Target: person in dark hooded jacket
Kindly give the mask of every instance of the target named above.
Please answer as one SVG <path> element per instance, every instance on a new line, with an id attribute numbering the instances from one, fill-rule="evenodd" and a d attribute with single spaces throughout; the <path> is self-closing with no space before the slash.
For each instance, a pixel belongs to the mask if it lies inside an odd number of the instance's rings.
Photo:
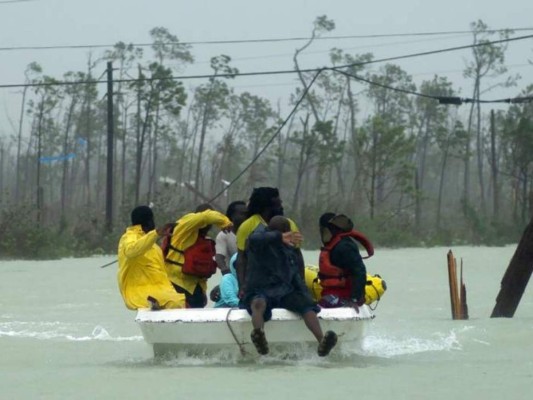
<path id="1" fill-rule="evenodd" d="M 299 271 L 299 260 L 295 244 L 302 236 L 291 231 L 289 219 L 281 216 L 273 216 L 266 227 L 260 224 L 249 237 L 247 252 L 248 268 L 243 302 L 252 317 L 253 330 L 251 334 L 251 339 L 259 354 L 268 354 L 269 350 L 264 331 L 264 323 L 272 318 L 272 308 L 283 308 L 301 315 L 307 327 L 313 334 L 319 343 L 317 351 L 319 356 L 326 356 L 337 343 L 337 335 L 331 330 L 323 334 L 317 315 L 320 309 L 312 299 L 302 278 Z"/>

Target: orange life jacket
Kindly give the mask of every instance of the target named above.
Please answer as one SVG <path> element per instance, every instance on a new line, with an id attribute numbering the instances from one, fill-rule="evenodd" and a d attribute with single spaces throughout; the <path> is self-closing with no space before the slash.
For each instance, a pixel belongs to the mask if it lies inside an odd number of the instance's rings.
<path id="1" fill-rule="evenodd" d="M 203 237 L 199 235 L 197 241 L 191 246 L 184 250 L 180 250 L 171 245 L 170 243 L 166 243 L 169 249 L 183 254 L 184 258 L 184 263 L 180 263 L 167 258 L 165 261 L 182 267 L 182 273 L 202 278 L 209 278 L 217 271 L 217 264 L 214 258 L 215 256 L 215 241 L 209 238 Z"/>
<path id="2" fill-rule="evenodd" d="M 362 233 L 355 230 L 352 230 L 348 232 L 338 234 L 331 239 L 321 250 L 319 257 L 319 271 L 318 275 L 322 287 L 327 288 L 345 288 L 347 284 L 346 275 L 344 270 L 336 266 L 331 263 L 330 254 L 331 250 L 345 237 L 349 237 L 362 244 L 368 255 L 362 259 L 370 258 L 374 253 L 374 249 L 371 243 Z"/>

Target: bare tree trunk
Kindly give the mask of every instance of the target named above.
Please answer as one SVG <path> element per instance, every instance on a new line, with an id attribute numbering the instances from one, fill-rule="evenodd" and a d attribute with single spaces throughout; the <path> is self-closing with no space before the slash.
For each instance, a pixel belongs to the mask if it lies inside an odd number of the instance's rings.
<path id="1" fill-rule="evenodd" d="M 202 163 L 203 149 L 204 151 L 205 135 L 206 137 L 208 123 L 210 118 L 211 96 L 215 81 L 213 77 L 213 79 L 206 97 L 206 101 L 203 112 L 202 119 L 202 123 L 200 133 L 200 140 L 198 152 L 198 157 L 195 176 L 195 183 L 194 183 L 196 191 L 195 190 L 194 202 L 197 203 L 198 201 L 198 192 L 202 192 L 200 185 L 200 174 Z"/>
<path id="2" fill-rule="evenodd" d="M 477 131 L 476 139 L 477 147 L 477 153 L 478 175 L 479 182 L 480 188 L 480 197 L 481 211 L 483 216 L 487 215 L 486 214 L 485 186 L 483 173 L 484 169 L 484 165 L 483 159 L 484 155 L 483 146 L 483 142 L 481 126 L 481 106 L 479 102 L 476 104 L 477 114 L 477 125 L 476 123 Z M 479 99 L 480 95 L 479 83 L 477 86 L 477 99 Z"/>
<path id="3" fill-rule="evenodd" d="M 302 141 L 299 159 L 297 171 L 297 179 L 294 192 L 291 211 L 295 213 L 298 206 L 300 187 L 301 189 L 302 179 L 308 164 L 310 151 L 309 146 L 314 145 L 306 140 L 308 128 L 308 124 L 310 116 L 308 113 L 304 122 L 303 120 L 302 137 Z"/>
<path id="4" fill-rule="evenodd" d="M 127 114 L 128 108 L 124 106 L 123 127 L 122 149 L 121 160 L 121 204 L 124 208 L 125 205 L 126 195 L 126 161 L 127 139 L 128 125 Z"/>
<path id="5" fill-rule="evenodd" d="M 371 181 L 369 205 L 370 207 L 370 219 L 373 220 L 375 215 L 376 203 L 377 179 L 377 134 L 374 127 L 372 127 L 372 142 L 373 142 L 371 154 L 371 172 L 370 181 Z"/>
<path id="6" fill-rule="evenodd" d="M 136 129 L 136 159 L 135 182 L 135 205 L 139 205 L 140 191 L 141 167 L 142 157 L 141 134 L 141 89 L 139 85 L 137 93 L 137 109 L 136 120 L 137 124 Z M 141 66 L 139 65 L 138 70 L 139 80 L 142 75 Z"/>
<path id="7" fill-rule="evenodd" d="M 4 191 L 4 165 L 5 151 L 3 142 L 0 142 L 0 205 L 3 205 Z"/>
<path id="8" fill-rule="evenodd" d="M 154 131 L 153 131 L 152 154 L 152 161 L 150 177 L 149 188 L 149 192 L 148 196 L 150 202 L 155 194 L 157 189 L 157 180 L 156 182 L 157 174 L 158 150 L 158 141 L 159 125 L 160 109 L 159 102 L 157 102 Z"/>
<path id="9" fill-rule="evenodd" d="M 463 200 L 464 204 L 463 213 L 466 214 L 469 205 L 470 183 L 470 167 L 471 145 L 470 141 L 471 137 L 471 133 L 475 103 L 472 103 L 469 114 L 467 132 L 465 153 L 464 158 L 465 156 L 464 179 L 464 187 Z M 474 91 L 474 97 L 475 97 L 479 83 L 480 82 L 476 79 Z"/>
<path id="10" fill-rule="evenodd" d="M 40 226 L 42 221 L 42 200 L 43 194 L 41 184 L 41 168 L 42 146 L 42 125 L 44 114 L 44 98 L 42 98 L 39 107 L 38 126 L 37 135 L 38 133 L 37 150 L 37 163 L 36 186 L 37 191 L 36 195 L 37 215 L 37 225 Z"/>
<path id="11" fill-rule="evenodd" d="M 65 158 L 63 161 L 62 171 L 61 188 L 61 197 L 60 220 L 61 228 L 63 227 L 66 221 L 65 213 L 66 213 L 67 192 L 66 187 L 67 189 L 68 164 L 69 162 L 68 155 L 68 151 L 69 147 L 68 145 L 70 128 L 71 126 L 72 116 L 76 105 L 76 101 L 77 100 L 73 99 L 70 105 L 67 116 L 64 139 L 63 142 L 63 154 Z"/>
<path id="12" fill-rule="evenodd" d="M 419 139 L 423 132 L 423 136 L 418 150 L 419 161 L 418 161 L 415 173 L 415 186 L 416 190 L 415 203 L 415 227 L 418 233 L 420 231 L 422 219 L 422 208 L 423 198 L 422 193 L 424 185 L 426 162 L 426 158 L 429 139 L 429 119 L 430 119 L 428 110 L 425 110 L 424 121 L 421 125 L 419 132 Z M 421 128 L 423 124 L 424 128 Z"/>
<path id="13" fill-rule="evenodd" d="M 15 196 L 15 200 L 18 202 L 20 198 L 20 188 L 21 166 L 21 155 L 22 137 L 22 133 L 24 117 L 25 103 L 27 92 L 28 87 L 24 87 L 23 92 L 19 122 L 19 125 L 17 139 L 16 169 L 16 175 Z"/>
<path id="14" fill-rule="evenodd" d="M 527 217 L 528 209 L 528 194 L 527 196 L 528 190 L 528 170 L 527 165 L 522 171 L 522 192 L 521 196 L 522 200 L 521 215 L 521 222 L 525 221 Z"/>
<path id="15" fill-rule="evenodd" d="M 138 121 L 137 132 L 137 142 L 136 165 L 136 179 L 135 183 L 136 189 L 136 194 L 135 199 L 137 204 L 139 203 L 140 195 L 140 191 L 142 172 L 143 159 L 142 154 L 146 138 L 147 131 L 150 124 L 149 118 L 150 116 L 153 99 L 153 91 L 151 91 L 150 96 L 146 104 L 145 117 L 141 128 L 141 98 L 140 87 L 138 92 L 137 117 Z M 141 75 L 140 65 L 139 67 L 139 75 Z"/>
<path id="16" fill-rule="evenodd" d="M 443 157 L 441 165 L 439 184 L 438 199 L 437 204 L 436 227 L 437 231 L 440 230 L 441 224 L 441 218 L 442 202 L 444 185 L 445 175 L 447 164 L 449 149 L 449 141 L 448 139 L 443 153 Z"/>

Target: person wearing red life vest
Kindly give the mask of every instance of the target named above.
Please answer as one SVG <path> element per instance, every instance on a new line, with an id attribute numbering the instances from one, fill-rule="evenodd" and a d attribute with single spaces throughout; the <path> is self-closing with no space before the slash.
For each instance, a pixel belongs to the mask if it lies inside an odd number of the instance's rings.
<path id="1" fill-rule="evenodd" d="M 322 307 L 330 308 L 335 307 L 352 306 L 356 308 L 365 303 L 365 288 L 367 276 L 366 268 L 359 250 L 358 243 L 366 249 L 369 258 L 374 252 L 372 244 L 363 234 L 353 229 L 353 222 L 345 215 L 328 212 L 322 215 L 319 220 L 320 234 L 323 245 L 319 258 L 319 277 L 322 288 L 322 297 L 319 303 Z"/>
<path id="2" fill-rule="evenodd" d="M 165 265 L 170 280 L 176 292 L 185 295 L 187 308 L 203 308 L 207 303 L 207 279 L 217 271 L 217 265 L 214 259 L 215 255 L 215 242 L 206 236 L 213 224 L 223 230 L 229 230 L 233 227 L 231 221 L 223 214 L 214 210 L 210 204 L 203 204 L 196 207 L 196 212 L 187 214 L 177 221 L 168 242 L 163 245 L 163 252 L 165 256 Z"/>

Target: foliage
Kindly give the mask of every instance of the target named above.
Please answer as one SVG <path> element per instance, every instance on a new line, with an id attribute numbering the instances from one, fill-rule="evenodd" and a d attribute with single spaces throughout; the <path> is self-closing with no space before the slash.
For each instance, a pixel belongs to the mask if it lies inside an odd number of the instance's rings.
<path id="1" fill-rule="evenodd" d="M 14 135 L 1 139 L 0 186 L 0 256 L 34 258 L 112 252 L 134 206 L 153 203 L 157 224 L 174 221 L 208 199 L 222 210 L 233 200 L 248 200 L 253 186 L 279 186 L 287 216 L 294 218 L 306 238 L 306 249 L 320 246 L 316 224 L 323 211 L 347 213 L 377 246 L 400 246 L 470 244 L 497 245 L 515 241 L 533 212 L 530 202 L 533 191 L 533 109 L 531 103 L 515 104 L 496 113 L 493 122 L 486 107 L 474 102 L 469 109 L 439 104 L 434 96 L 454 97 L 463 91 L 441 75 L 419 82 L 399 65 L 389 63 L 376 67 L 367 65 L 374 57 L 372 53 L 353 54 L 337 48 L 330 49 L 330 62 L 336 69 L 321 72 L 303 101 L 299 100 L 316 73 L 299 69 L 299 57 L 315 43 L 315 39 L 335 29 L 335 23 L 324 15 L 312 22 L 309 39 L 292 54 L 300 86 L 295 88 L 285 103 L 274 105 L 258 92 L 246 91 L 232 82 L 238 72 L 228 54 L 215 55 L 210 61 L 211 75 L 189 87 L 175 78 L 194 62 L 192 49 L 165 28 L 157 27 L 148 32 L 153 43 L 148 52 L 122 41 L 98 57 L 88 56 L 86 71 L 66 71 L 61 79 L 70 84 L 56 87 L 56 78 L 47 75 L 38 63 L 29 63 L 24 73 L 26 82 L 46 84 L 23 90 L 19 126 Z M 464 73 L 474 84 L 473 98 L 478 99 L 489 88 L 516 84 L 516 77 L 506 75 L 505 45 L 474 47 Z M 107 233 L 104 220 L 107 155 L 107 113 L 103 86 L 95 83 L 104 67 L 102 61 L 115 63 L 114 108 L 114 232 Z M 471 26 L 475 45 L 487 41 L 493 33 L 481 20 Z M 298 100 L 299 105 L 280 132 L 279 127 Z M 532 96 L 533 86 L 526 86 L 520 96 Z M 239 179 L 225 191 L 229 182 L 239 175 Z M 475 175 L 479 184 L 470 184 Z"/>

